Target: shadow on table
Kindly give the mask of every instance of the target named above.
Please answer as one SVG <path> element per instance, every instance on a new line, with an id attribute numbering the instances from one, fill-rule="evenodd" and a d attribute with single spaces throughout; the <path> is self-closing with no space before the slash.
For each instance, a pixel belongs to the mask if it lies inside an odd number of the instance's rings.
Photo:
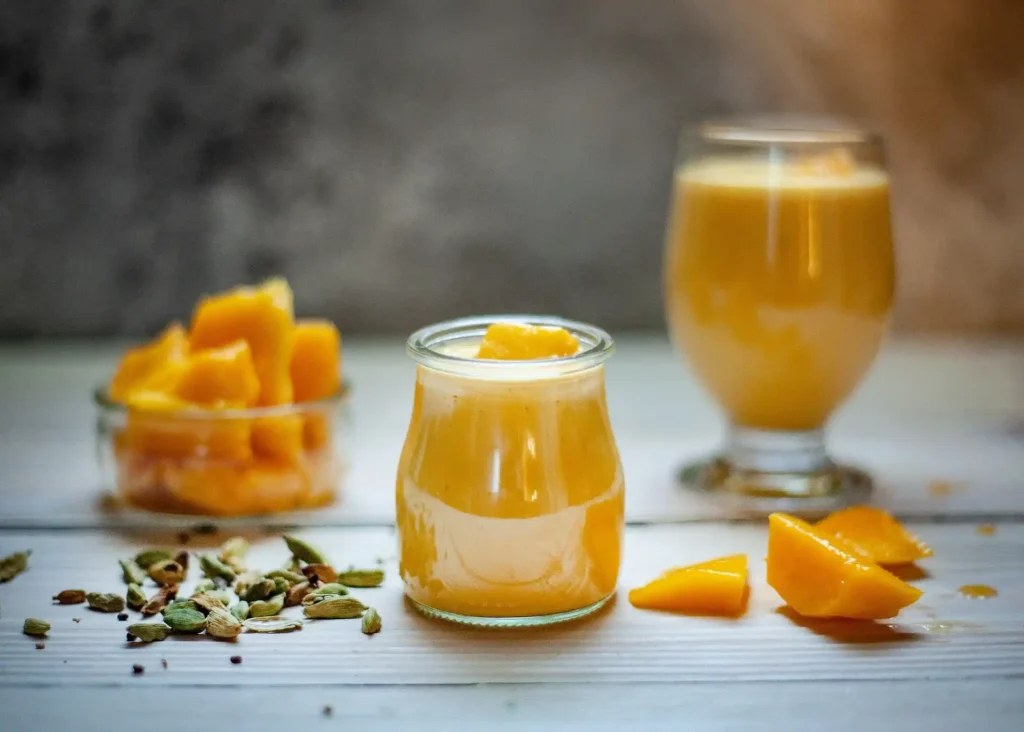
<path id="1" fill-rule="evenodd" d="M 776 608 L 775 612 L 801 627 L 805 628 L 818 635 L 842 644 L 861 644 L 865 645 L 916 642 L 926 639 L 927 635 L 910 631 L 907 628 L 869 620 L 807 618 L 797 613 L 787 606 Z"/>

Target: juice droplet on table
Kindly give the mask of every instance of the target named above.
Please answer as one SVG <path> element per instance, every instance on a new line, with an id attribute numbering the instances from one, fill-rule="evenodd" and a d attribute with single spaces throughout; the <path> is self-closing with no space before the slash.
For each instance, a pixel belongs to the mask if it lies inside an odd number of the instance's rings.
<path id="1" fill-rule="evenodd" d="M 998 595 L 998 591 L 994 588 L 986 585 L 975 584 L 964 585 L 959 588 L 959 593 L 965 597 L 972 598 L 991 598 Z"/>
<path id="2" fill-rule="evenodd" d="M 946 497 L 965 488 L 963 484 L 940 480 L 936 480 L 929 483 L 928 488 L 929 493 L 934 497 Z"/>
<path id="3" fill-rule="evenodd" d="M 981 524 L 977 527 L 976 532 L 977 534 L 985 536 L 991 536 L 995 534 L 996 530 L 995 524 Z"/>

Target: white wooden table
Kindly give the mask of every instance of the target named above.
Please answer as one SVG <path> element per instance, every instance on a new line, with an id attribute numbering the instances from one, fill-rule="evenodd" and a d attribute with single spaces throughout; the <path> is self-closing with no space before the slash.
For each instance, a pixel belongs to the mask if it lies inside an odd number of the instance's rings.
<path id="1" fill-rule="evenodd" d="M 109 514 L 98 509 L 89 388 L 109 371 L 118 346 L 54 345 L 0 346 L 0 554 L 28 547 L 33 550 L 30 570 L 0 588 L 0 730 L 117 730 L 138 724 L 149 730 L 239 725 L 244 729 L 281 729 L 283 725 L 345 726 L 372 729 L 450 729 L 453 720 L 470 729 L 757 729 L 1024 729 L 1024 343 L 906 342 L 891 344 L 867 382 L 833 426 L 834 451 L 872 469 L 883 482 L 875 501 L 906 518 L 935 551 L 918 583 L 925 597 L 892 622 L 874 625 L 798 623 L 777 611 L 779 599 L 764 582 L 765 529 L 760 521 L 737 523 L 722 506 L 679 493 L 670 476 L 678 463 L 713 446 L 720 435 L 714 409 L 660 338 L 623 338 L 609 371 L 609 401 L 627 476 L 629 526 L 620 588 L 635 587 L 669 566 L 742 551 L 751 557 L 751 600 L 748 614 L 738 622 L 638 612 L 622 599 L 588 622 L 538 631 L 475 632 L 423 620 L 404 605 L 394 563 L 393 472 L 410 407 L 413 371 L 397 339 L 346 341 L 345 368 L 355 387 L 346 442 L 354 461 L 341 503 L 320 515 L 285 518 L 339 561 L 363 564 L 385 558 L 386 586 L 357 594 L 380 610 L 385 630 L 369 639 L 350 621 L 319 621 L 289 636 L 244 636 L 234 645 L 200 637 L 131 648 L 124 640 L 124 623 L 78 606 L 52 607 L 48 597 L 67 587 L 123 592 L 115 560 L 151 543 L 175 542 L 178 530 L 132 514 Z M 285 556 L 277 531 L 260 522 L 235 529 L 253 538 L 253 565 L 276 566 Z M 42 651 L 19 631 L 25 616 L 45 617 L 54 625 Z M 991 584 L 1001 593 L 992 600 L 967 600 L 955 590 L 968 582 Z M 188 547 L 198 551 L 223 536 L 193 536 Z M 936 479 L 956 487 L 945 496 L 928 489 Z M 993 536 L 975 531 L 982 520 L 996 525 Z"/>

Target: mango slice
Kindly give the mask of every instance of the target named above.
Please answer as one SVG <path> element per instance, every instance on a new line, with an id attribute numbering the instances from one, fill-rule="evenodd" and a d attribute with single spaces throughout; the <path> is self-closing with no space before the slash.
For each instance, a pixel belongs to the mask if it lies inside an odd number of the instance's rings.
<path id="1" fill-rule="evenodd" d="M 918 600 L 922 592 L 899 579 L 872 561 L 850 551 L 843 545 L 831 541 L 830 536 L 801 520 L 785 514 L 770 514 L 767 565 L 767 582 L 795 612 L 808 617 L 866 619 L 881 619 L 893 617 L 903 608 Z"/>
<path id="2" fill-rule="evenodd" d="M 249 346 L 245 341 L 237 341 L 223 348 L 200 351 L 189 357 L 174 387 L 174 394 L 180 399 L 207 408 L 220 408 L 239 409 L 253 406 L 259 396 L 260 386 Z"/>
<path id="3" fill-rule="evenodd" d="M 300 455 L 304 446 L 303 438 L 304 422 L 301 414 L 280 415 L 282 416 L 262 417 L 256 419 L 252 428 L 252 441 L 253 451 L 256 456 L 273 461 L 286 462 L 294 462 Z"/>
<path id="4" fill-rule="evenodd" d="M 340 333 L 334 324 L 325 320 L 305 319 L 297 322 L 294 333 L 294 340 L 290 366 L 290 377 L 292 382 L 295 402 L 303 402 L 319 400 L 335 394 L 340 386 L 340 365 L 341 343 Z"/>
<path id="5" fill-rule="evenodd" d="M 184 358 L 188 354 L 189 346 L 188 338 L 184 327 L 175 321 L 150 343 L 129 350 L 122 359 L 108 389 L 108 396 L 115 401 L 125 403 L 131 391 L 140 388 L 157 372 L 171 363 Z"/>
<path id="6" fill-rule="evenodd" d="M 565 329 L 516 323 L 501 322 L 490 324 L 480 344 L 476 357 L 480 359 L 519 360 L 528 360 L 566 357 L 575 354 L 579 348 L 579 340 Z"/>
<path id="7" fill-rule="evenodd" d="M 747 556 L 739 554 L 729 556 L 690 566 L 672 569 L 646 585 L 630 591 L 629 602 L 637 608 L 674 611 L 694 615 L 739 616 L 744 611 L 747 580 Z"/>
<path id="8" fill-rule="evenodd" d="M 249 344 L 260 386 L 257 404 L 261 406 L 289 403 L 292 399 L 290 372 L 294 327 L 291 292 L 286 282 L 278 279 L 269 281 L 258 287 L 240 287 L 223 294 L 204 298 L 195 309 L 189 337 L 191 348 L 195 350 L 223 347 L 241 339 Z"/>
<path id="9" fill-rule="evenodd" d="M 863 555 L 882 565 L 901 565 L 932 556 L 932 549 L 904 527 L 888 513 L 880 509 L 867 506 L 855 506 L 837 511 L 815 524 L 815 529 L 824 534 L 844 539 L 860 548 Z"/>

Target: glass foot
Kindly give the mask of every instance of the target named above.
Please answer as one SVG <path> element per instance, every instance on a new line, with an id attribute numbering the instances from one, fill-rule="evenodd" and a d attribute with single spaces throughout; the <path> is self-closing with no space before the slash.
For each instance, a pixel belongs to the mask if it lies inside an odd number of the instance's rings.
<path id="1" fill-rule="evenodd" d="M 587 616 L 602 608 L 614 595 L 614 593 L 591 605 L 574 610 L 546 615 L 514 617 L 492 617 L 470 616 L 439 610 L 420 603 L 407 597 L 408 602 L 422 614 L 428 617 L 470 626 L 488 628 L 510 628 L 537 627 L 573 621 Z"/>
<path id="2" fill-rule="evenodd" d="M 738 513 L 749 515 L 764 515 L 779 511 L 810 518 L 823 515 L 838 508 L 867 502 L 874 486 L 872 478 L 864 471 L 852 467 L 829 463 L 823 468 L 807 472 L 771 472 L 741 468 L 721 456 L 685 465 L 678 475 L 679 482 L 686 488 L 711 494 L 725 503 Z"/>

